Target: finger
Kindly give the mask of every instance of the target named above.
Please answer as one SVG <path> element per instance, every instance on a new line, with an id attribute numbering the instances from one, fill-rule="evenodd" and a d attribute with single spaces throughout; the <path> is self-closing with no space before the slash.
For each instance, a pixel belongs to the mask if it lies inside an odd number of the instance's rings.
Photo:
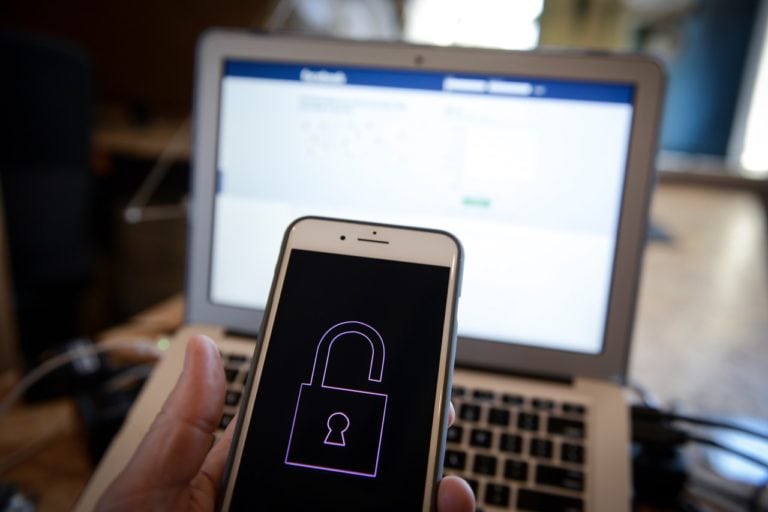
<path id="1" fill-rule="evenodd" d="M 467 482 L 460 478 L 455 476 L 447 476 L 441 480 L 438 490 L 437 507 L 438 512 L 473 512 L 475 509 L 475 500 L 473 492 Z"/>
<path id="2" fill-rule="evenodd" d="M 453 424 L 455 420 L 455 409 L 452 402 L 449 402 L 448 421 L 449 426 Z"/>
<path id="3" fill-rule="evenodd" d="M 220 439 L 214 444 L 204 462 L 198 474 L 192 482 L 192 487 L 201 491 L 215 496 L 218 493 L 227 459 L 232 442 L 234 430 L 237 420 L 236 415 L 229 423 Z"/>
<path id="4" fill-rule="evenodd" d="M 126 469 L 125 473 L 133 475 L 140 482 L 125 482 L 129 484 L 173 485 L 187 485 L 198 472 L 211 446 L 214 431 L 221 416 L 224 404 L 225 382 L 223 367 L 217 348 L 211 339 L 203 336 L 195 336 L 189 340 L 186 349 L 184 367 L 175 386 Z"/>
<path id="5" fill-rule="evenodd" d="M 188 423 L 209 435 L 213 434 L 218 426 L 223 409 L 225 388 L 226 387 L 222 362 L 215 344 L 210 338 L 200 335 L 191 337 L 187 345 L 185 356 L 184 368 L 173 390 L 162 407 L 158 420 L 165 416 L 177 422 Z"/>

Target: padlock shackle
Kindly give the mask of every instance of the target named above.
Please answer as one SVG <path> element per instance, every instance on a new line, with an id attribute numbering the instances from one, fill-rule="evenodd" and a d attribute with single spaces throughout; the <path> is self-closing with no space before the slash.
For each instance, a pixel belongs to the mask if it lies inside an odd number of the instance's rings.
<path id="1" fill-rule="evenodd" d="M 309 386 L 319 381 L 321 386 L 325 387 L 325 378 L 332 347 L 336 340 L 344 336 L 353 335 L 358 335 L 367 340 L 371 347 L 371 356 L 368 380 L 372 382 L 382 382 L 385 357 L 385 347 L 382 336 L 370 325 L 357 321 L 347 321 L 336 324 L 325 332 L 318 343 Z"/>

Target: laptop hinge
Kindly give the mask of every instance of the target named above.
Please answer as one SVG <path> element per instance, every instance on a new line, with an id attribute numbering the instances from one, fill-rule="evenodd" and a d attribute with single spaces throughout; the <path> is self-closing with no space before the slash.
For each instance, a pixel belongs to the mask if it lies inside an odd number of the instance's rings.
<path id="1" fill-rule="evenodd" d="M 550 374 L 532 373 L 522 371 L 497 369 L 483 366 L 479 366 L 464 364 L 456 364 L 456 367 L 462 369 L 480 371 L 500 375 L 510 376 L 550 383 L 565 385 L 574 385 L 574 377 Z"/>
<path id="2" fill-rule="evenodd" d="M 229 337 L 246 338 L 250 339 L 257 340 L 257 335 L 250 332 L 234 329 L 225 329 L 224 332 L 225 336 Z"/>

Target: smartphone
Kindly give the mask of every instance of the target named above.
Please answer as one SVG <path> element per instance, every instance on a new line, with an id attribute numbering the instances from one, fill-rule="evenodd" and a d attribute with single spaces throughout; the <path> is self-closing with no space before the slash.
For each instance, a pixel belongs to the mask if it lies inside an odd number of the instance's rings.
<path id="1" fill-rule="evenodd" d="M 221 501 L 221 510 L 286 510 L 385 511 L 433 510 L 437 483 L 441 475 L 456 338 L 456 311 L 463 253 L 455 236 L 438 231 L 305 216 L 291 224 L 286 231 L 261 330 L 260 341 L 245 392 L 228 461 Z"/>

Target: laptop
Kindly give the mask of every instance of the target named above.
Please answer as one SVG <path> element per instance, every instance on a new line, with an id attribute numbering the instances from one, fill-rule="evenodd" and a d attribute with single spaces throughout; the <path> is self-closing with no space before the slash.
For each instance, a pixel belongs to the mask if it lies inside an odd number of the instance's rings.
<path id="1" fill-rule="evenodd" d="M 206 333 L 219 343 L 230 387 L 222 428 L 235 414 L 262 317 L 283 232 L 291 220 L 307 214 L 439 228 L 455 233 L 465 248 L 463 289 L 459 307 L 459 336 L 452 396 L 458 420 L 448 433 L 444 472 L 464 476 L 473 487 L 481 510 L 629 510 L 630 503 L 629 413 L 620 388 L 626 373 L 653 171 L 663 79 L 659 65 L 648 58 L 577 52 L 520 52 L 299 38 L 214 30 L 202 36 L 197 50 L 192 189 L 186 301 L 187 321 L 156 368 L 79 501 L 76 510 L 88 510 L 125 465 L 181 371 L 185 340 L 193 333 Z"/>

